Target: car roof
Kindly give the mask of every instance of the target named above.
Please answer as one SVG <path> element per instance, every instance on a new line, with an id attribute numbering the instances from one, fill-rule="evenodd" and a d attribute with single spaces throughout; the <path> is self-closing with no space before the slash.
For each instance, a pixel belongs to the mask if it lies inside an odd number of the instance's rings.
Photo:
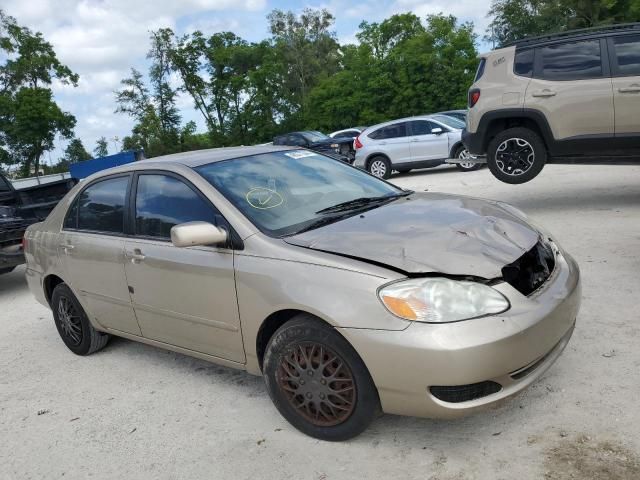
<path id="1" fill-rule="evenodd" d="M 178 153 L 141 160 L 140 162 L 177 163 L 190 167 L 195 167 L 215 162 L 237 158 L 268 153 L 298 149 L 300 147 L 294 147 L 267 145 L 257 145 L 255 146 L 249 146 L 229 147 L 199 150 Z"/>
<path id="2" fill-rule="evenodd" d="M 374 125 L 367 128 L 363 132 L 370 132 L 376 129 L 397 123 L 410 121 L 415 120 L 432 120 L 438 122 L 438 120 L 433 118 L 433 114 L 426 115 L 419 115 L 410 117 L 406 117 L 392 120 Z"/>

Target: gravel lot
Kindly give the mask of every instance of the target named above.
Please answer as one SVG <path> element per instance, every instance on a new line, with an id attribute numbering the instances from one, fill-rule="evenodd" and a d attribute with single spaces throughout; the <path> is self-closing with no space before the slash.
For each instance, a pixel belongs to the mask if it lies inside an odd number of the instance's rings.
<path id="1" fill-rule="evenodd" d="M 564 355 L 536 384 L 521 395 L 489 411 L 452 422 L 391 416 L 380 417 L 365 434 L 347 443 L 331 444 L 305 437 L 287 424 L 272 406 L 260 378 L 174 353 L 115 338 L 103 352 L 84 358 L 72 355 L 59 339 L 49 311 L 35 302 L 27 289 L 22 268 L 0 278 L 0 479 L 44 478 L 263 479 L 332 479 L 378 478 L 459 480 L 480 479 L 640 479 L 640 166 L 593 166 L 549 165 L 535 181 L 515 187 L 497 182 L 486 169 L 471 173 L 460 173 L 452 166 L 392 177 L 393 183 L 416 190 L 442 191 L 498 199 L 516 205 L 550 230 L 577 260 L 582 268 L 584 298 L 575 333 Z"/>

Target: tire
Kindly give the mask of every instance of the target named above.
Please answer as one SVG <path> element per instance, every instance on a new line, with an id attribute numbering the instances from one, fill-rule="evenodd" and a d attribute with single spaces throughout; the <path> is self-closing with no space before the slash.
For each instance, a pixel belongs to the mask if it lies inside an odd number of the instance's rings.
<path id="1" fill-rule="evenodd" d="M 269 394 L 275 406 L 285 419 L 300 431 L 312 437 L 329 441 L 342 441 L 355 437 L 365 430 L 381 410 L 377 390 L 365 365 L 351 345 L 331 327 L 309 315 L 301 314 L 286 323 L 275 332 L 267 345 L 263 367 L 263 374 Z M 342 391 L 340 398 L 334 394 L 337 389 Z"/>
<path id="2" fill-rule="evenodd" d="M 537 133 L 530 129 L 522 127 L 508 129 L 500 133 L 490 141 L 487 151 L 487 164 L 492 174 L 503 182 L 511 184 L 520 184 L 528 182 L 537 176 L 542 170 L 547 160 L 547 154 L 546 147 L 542 139 Z"/>
<path id="3" fill-rule="evenodd" d="M 373 175 L 379 178 L 388 179 L 391 175 L 392 168 L 389 159 L 383 156 L 378 155 L 370 159 L 367 166 L 367 170 Z"/>
<path id="4" fill-rule="evenodd" d="M 85 312 L 75 296 L 71 290 L 64 282 L 55 287 L 52 296 L 51 302 L 55 325 L 61 338 L 67 347 L 74 353 L 82 356 L 89 355 L 104 348 L 109 341 L 110 335 L 98 331 L 91 325 Z M 63 318 L 65 314 L 68 318 Z"/>
<path id="5" fill-rule="evenodd" d="M 481 168 L 482 164 L 475 163 L 463 164 L 457 163 L 456 166 L 460 171 L 465 172 L 475 171 Z M 468 150 L 462 144 L 454 151 L 454 158 L 458 159 L 462 159 L 470 156 Z"/>

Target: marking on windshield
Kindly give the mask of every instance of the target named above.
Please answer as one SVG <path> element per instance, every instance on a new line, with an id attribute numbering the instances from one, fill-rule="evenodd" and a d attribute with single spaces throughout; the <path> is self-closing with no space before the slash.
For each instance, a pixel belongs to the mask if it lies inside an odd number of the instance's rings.
<path id="1" fill-rule="evenodd" d="M 246 199 L 250 206 L 256 209 L 264 210 L 278 207 L 284 203 L 284 199 L 280 193 L 273 189 L 262 187 L 255 187 L 247 192 Z"/>
<path id="2" fill-rule="evenodd" d="M 300 150 L 298 151 L 286 152 L 285 155 L 291 158 L 297 159 L 307 157 L 316 156 L 317 154 L 310 151 Z"/>

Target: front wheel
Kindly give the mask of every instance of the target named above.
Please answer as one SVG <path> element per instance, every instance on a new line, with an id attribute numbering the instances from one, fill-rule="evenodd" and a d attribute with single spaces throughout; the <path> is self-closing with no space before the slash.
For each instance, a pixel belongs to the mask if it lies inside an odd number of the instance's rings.
<path id="1" fill-rule="evenodd" d="M 460 160 L 460 163 L 456 163 L 456 167 L 461 171 L 468 172 L 477 170 L 481 168 L 482 164 L 476 163 L 469 161 L 472 157 L 469 151 L 463 146 L 459 146 L 456 150 L 454 154 L 454 158 Z"/>
<path id="2" fill-rule="evenodd" d="M 516 127 L 505 130 L 492 139 L 487 150 L 487 164 L 492 174 L 501 181 L 511 184 L 520 184 L 530 181 L 540 173 L 546 163 L 547 155 L 545 144 L 539 135 L 531 129 L 520 127 Z"/>
<path id="3" fill-rule="evenodd" d="M 296 428 L 309 436 L 328 441 L 342 441 L 356 436 L 365 430 L 381 410 L 377 391 L 366 367 L 351 345 L 331 327 L 309 315 L 301 314 L 286 323 L 273 335 L 266 349 L 263 371 L 269 394 L 278 411 Z"/>
<path id="4" fill-rule="evenodd" d="M 379 178 L 387 179 L 390 177 L 392 169 L 390 161 L 386 157 L 380 156 L 376 156 L 369 161 L 368 168 L 369 173 Z"/>

